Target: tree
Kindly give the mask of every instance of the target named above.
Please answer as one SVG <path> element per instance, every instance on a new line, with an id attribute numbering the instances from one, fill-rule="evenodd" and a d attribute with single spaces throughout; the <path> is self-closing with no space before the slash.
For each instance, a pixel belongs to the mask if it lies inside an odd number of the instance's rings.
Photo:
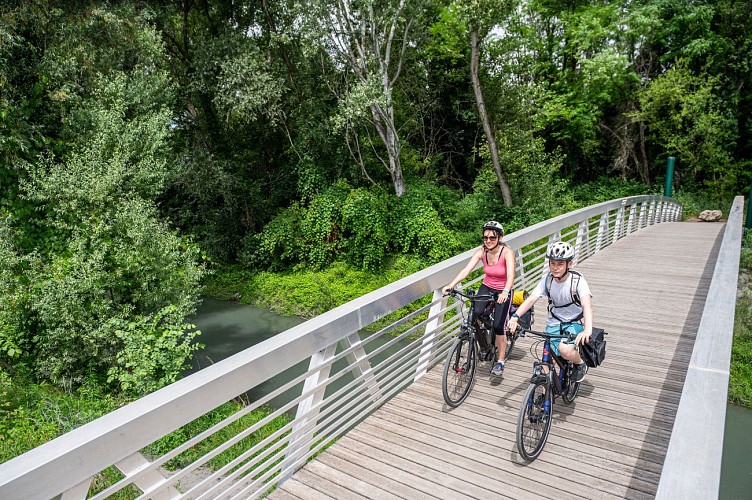
<path id="1" fill-rule="evenodd" d="M 469 28 L 469 35 L 471 52 L 470 61 L 470 74 L 478 112 L 488 144 L 492 165 L 497 176 L 505 206 L 512 207 L 512 195 L 505 174 L 500 162 L 498 148 L 493 125 L 488 113 L 480 77 L 480 60 L 483 40 L 488 36 L 491 29 L 499 23 L 512 8 L 515 2 L 504 0 L 475 0 L 457 4 L 457 8 L 463 13 Z"/>
<path id="2" fill-rule="evenodd" d="M 336 64 L 346 70 L 344 92 L 340 97 L 340 128 L 345 128 L 364 121 L 374 127 L 386 152 L 387 159 L 381 161 L 389 173 L 397 196 L 402 196 L 406 191 L 400 156 L 402 146 L 395 116 L 394 87 L 401 73 L 406 52 L 411 44 L 411 28 L 422 6 L 402 0 L 368 0 L 364 1 L 338 0 L 334 2 L 320 1 L 303 5 L 302 13 L 308 21 L 309 36 L 320 43 L 325 53 L 333 58 Z"/>
<path id="3" fill-rule="evenodd" d="M 126 4 L 113 7 L 82 6 L 72 1 L 69 9 L 52 8 L 27 11 L 22 6 L 2 18 L 15 20 L 10 33 L 18 38 L 17 51 L 32 47 L 29 66 L 16 68 L 9 96 L 36 95 L 48 113 L 26 116 L 31 125 L 56 123 L 58 128 L 44 127 L 50 135 L 32 155 L 18 155 L 15 185 L 20 197 L 33 209 L 10 215 L 0 208 L 0 262 L 4 267 L 0 280 L 3 295 L 0 318 L 0 363 L 12 370 L 27 369 L 37 377 L 70 389 L 88 378 L 138 396 L 176 380 L 196 345 L 192 341 L 198 333 L 185 321 L 195 310 L 204 271 L 198 248 L 160 219 L 154 201 L 163 193 L 171 172 L 168 147 L 173 128 L 170 102 L 174 92 L 163 65 L 165 58 L 160 38 L 153 28 Z M 48 23 L 36 24 L 34 15 L 49 15 Z M 24 20 L 40 32 L 24 29 Z M 21 83 L 37 80 L 39 84 L 26 87 Z"/>
<path id="4" fill-rule="evenodd" d="M 719 96 L 720 82 L 718 78 L 694 75 L 679 62 L 679 67 L 671 69 L 652 81 L 640 95 L 641 112 L 635 116 L 645 122 L 653 139 L 668 154 L 674 154 L 678 156 L 693 180 L 706 185 L 711 190 L 725 194 L 733 194 L 736 183 L 736 165 L 732 155 L 738 135 L 736 119 Z"/>

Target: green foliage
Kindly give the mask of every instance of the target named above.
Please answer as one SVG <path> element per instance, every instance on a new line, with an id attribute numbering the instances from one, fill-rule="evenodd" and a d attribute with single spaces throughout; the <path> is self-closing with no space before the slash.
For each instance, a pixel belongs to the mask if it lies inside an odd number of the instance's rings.
<path id="1" fill-rule="evenodd" d="M 453 233 L 445 225 L 431 202 L 419 193 L 414 193 L 410 191 L 399 199 L 392 215 L 393 239 L 396 248 L 405 253 L 413 253 L 422 256 L 429 262 L 437 262 L 456 254 L 459 250 L 459 243 Z"/>
<path id="2" fill-rule="evenodd" d="M 348 195 L 342 207 L 342 215 L 343 247 L 350 262 L 356 263 L 364 270 L 375 271 L 381 269 L 388 249 L 390 232 L 389 217 L 389 197 L 383 192 L 360 188 L 352 190 Z"/>
<path id="3" fill-rule="evenodd" d="M 151 392 L 176 381 L 181 373 L 189 367 L 186 361 L 191 357 L 193 351 L 204 347 L 192 341 L 199 332 L 195 330 L 195 326 L 184 322 L 184 313 L 174 306 L 168 305 L 153 315 L 144 317 L 136 316 L 125 323 L 119 317 L 109 321 L 108 328 L 113 332 L 119 345 L 115 363 L 111 363 L 108 373 L 107 382 L 118 384 L 122 391 L 143 394 Z"/>
<path id="4" fill-rule="evenodd" d="M 45 384 L 36 384 L 28 377 L 18 374 L 11 378 L 5 371 L 0 371 L 0 462 L 4 462 L 116 409 L 126 401 L 103 390 L 91 379 L 73 392 L 64 392 L 60 388 Z"/>
<path id="5" fill-rule="evenodd" d="M 723 193 L 711 190 L 696 190 L 680 189 L 672 194 L 672 197 L 678 200 L 682 205 L 683 213 L 682 211 L 683 218 L 697 217 L 703 210 L 720 210 L 727 213 L 732 203 L 732 197 L 723 196 Z"/>
<path id="6" fill-rule="evenodd" d="M 683 168 L 676 171 L 680 181 L 684 175 L 697 182 L 702 183 L 710 190 L 716 190 L 727 196 L 733 194 L 736 184 L 736 165 L 733 159 L 733 153 L 738 136 L 737 121 L 718 94 L 721 83 L 719 79 L 707 75 L 695 76 L 679 62 L 677 67 L 652 80 L 639 97 L 643 111 L 637 115 L 646 122 L 653 138 L 667 151 L 677 155 Z"/>
<path id="7" fill-rule="evenodd" d="M 322 271 L 316 271 L 308 269 L 290 270 L 283 272 L 272 272 L 268 271 L 252 272 L 241 267 L 223 267 L 207 278 L 206 291 L 207 296 L 220 299 L 234 299 L 284 315 L 295 315 L 305 317 L 313 317 L 424 268 L 426 264 L 424 260 L 406 256 L 397 256 L 379 273 L 364 271 L 344 262 L 336 261 Z"/>
<path id="8" fill-rule="evenodd" d="M 113 387 L 138 396 L 176 379 L 191 351 L 188 346 L 197 332 L 188 332 L 184 318 L 193 313 L 200 289 L 198 285 L 204 273 L 199 249 L 160 220 L 153 200 L 164 191 L 169 172 L 166 152 L 171 120 L 163 99 L 167 86 L 164 72 L 138 66 L 129 73 L 110 68 L 107 77 L 90 77 L 87 92 L 78 93 L 68 114 L 68 123 L 78 133 L 69 153 L 56 158 L 51 152 L 25 165 L 27 176 L 19 184 L 21 195 L 39 209 L 9 218 L 2 234 L 0 257 L 10 266 L 0 279 L 10 305 L 0 319 L 0 357 L 9 367 L 29 367 L 40 378 L 70 389 L 83 383 L 90 376 L 109 379 Z M 12 241 L 23 241 L 23 247 L 13 247 Z"/>
<path id="9" fill-rule="evenodd" d="M 623 197 L 636 196 L 651 194 L 659 194 L 652 188 L 636 181 L 625 181 L 621 179 L 613 177 L 602 177 L 592 182 L 583 183 L 579 183 L 571 187 L 572 195 L 577 202 L 584 206 L 615 199 Z"/>
<path id="10" fill-rule="evenodd" d="M 262 407 L 247 414 L 216 433 L 185 451 L 165 464 L 166 468 L 170 470 L 178 470 L 192 463 L 236 435 L 268 416 L 273 410 L 267 407 Z M 221 421 L 235 414 L 243 408 L 244 402 L 230 401 L 150 445 L 143 451 L 149 456 L 161 456 Z M 216 471 L 237 457 L 289 423 L 291 419 L 286 415 L 282 415 L 236 443 L 231 447 L 207 462 L 208 467 Z"/>
<path id="11" fill-rule="evenodd" d="M 737 300 L 735 315 L 734 334 L 731 357 L 729 391 L 728 398 L 730 402 L 752 408 L 752 291 L 749 286 L 752 278 L 752 231 L 745 228 L 742 243 L 740 266 L 740 282 L 741 294 Z"/>

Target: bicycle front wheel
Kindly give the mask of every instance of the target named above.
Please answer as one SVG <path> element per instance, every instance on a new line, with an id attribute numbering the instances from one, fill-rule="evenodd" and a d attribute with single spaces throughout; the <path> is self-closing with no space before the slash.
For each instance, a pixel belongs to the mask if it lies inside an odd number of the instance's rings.
<path id="1" fill-rule="evenodd" d="M 505 358 L 503 359 L 507 360 L 509 357 L 511 353 L 518 335 L 514 333 L 510 333 L 508 330 L 506 334 L 507 340 L 507 344 L 505 354 Z"/>
<path id="2" fill-rule="evenodd" d="M 442 390 L 444 399 L 447 404 L 452 407 L 456 407 L 462 403 L 467 397 L 471 390 L 477 366 L 477 351 L 475 347 L 475 342 L 471 340 L 468 336 L 460 336 L 455 342 L 448 354 L 443 368 Z"/>
<path id="3" fill-rule="evenodd" d="M 518 451 L 524 460 L 530 462 L 536 459 L 541 453 L 547 440 L 551 426 L 553 405 L 552 400 L 551 390 L 547 390 L 547 381 L 543 379 L 530 384 L 523 399 L 518 416 L 516 438 Z"/>

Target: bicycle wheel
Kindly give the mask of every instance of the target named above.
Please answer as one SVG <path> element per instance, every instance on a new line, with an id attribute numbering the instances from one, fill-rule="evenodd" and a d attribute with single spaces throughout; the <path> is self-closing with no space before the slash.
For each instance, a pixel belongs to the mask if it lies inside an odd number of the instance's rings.
<path id="1" fill-rule="evenodd" d="M 516 439 L 518 451 L 524 460 L 530 462 L 534 460 L 540 455 L 547 440 L 551 424 L 551 417 L 553 406 L 551 398 L 551 390 L 547 390 L 547 380 L 539 380 L 530 384 L 523 399 L 517 421 Z"/>
<path id="2" fill-rule="evenodd" d="M 518 336 L 516 333 L 511 333 L 507 330 L 506 334 L 507 340 L 507 345 L 505 353 L 505 358 L 504 358 L 506 361 L 509 357 L 511 353 L 514 346 L 514 344 Z"/>
<path id="3" fill-rule="evenodd" d="M 569 404 L 574 401 L 577 396 L 580 386 L 581 382 L 573 382 L 574 366 L 572 363 L 567 363 L 562 396 L 564 403 Z"/>
<path id="4" fill-rule="evenodd" d="M 475 346 L 475 342 L 470 340 L 469 336 L 460 336 L 455 342 L 448 354 L 444 366 L 442 384 L 442 390 L 444 399 L 447 404 L 452 407 L 456 407 L 466 399 L 470 392 L 476 371 L 477 363 L 477 351 Z"/>

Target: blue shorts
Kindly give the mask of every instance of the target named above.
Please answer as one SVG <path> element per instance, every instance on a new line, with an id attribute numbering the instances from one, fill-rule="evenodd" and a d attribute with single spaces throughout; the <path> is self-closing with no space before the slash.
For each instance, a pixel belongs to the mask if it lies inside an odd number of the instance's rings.
<path id="1" fill-rule="evenodd" d="M 584 325 L 577 323 L 570 323 L 560 329 L 560 325 L 548 326 L 546 328 L 546 333 L 553 334 L 563 334 L 566 332 L 570 332 L 578 334 L 584 330 Z M 560 356 L 559 347 L 559 343 L 563 340 L 565 343 L 574 344 L 574 340 L 571 341 L 567 339 L 559 338 L 552 338 L 550 341 L 551 348 L 557 356 Z"/>

